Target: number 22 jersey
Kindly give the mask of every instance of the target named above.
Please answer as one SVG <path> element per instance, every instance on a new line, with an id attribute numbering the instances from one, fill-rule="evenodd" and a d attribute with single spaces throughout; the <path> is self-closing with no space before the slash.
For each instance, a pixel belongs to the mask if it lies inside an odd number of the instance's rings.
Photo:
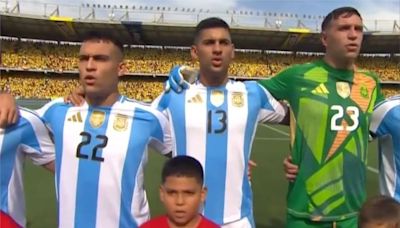
<path id="1" fill-rule="evenodd" d="M 93 107 L 86 104 L 76 107 L 63 103 L 61 99 L 49 103 L 38 111 L 48 123 L 54 134 L 56 157 L 56 185 L 58 201 L 59 227 L 86 227 L 136 227 L 149 219 L 149 209 L 143 184 L 143 172 L 147 159 L 147 149 L 148 143 L 164 154 L 171 151 L 169 133 L 167 121 L 163 114 L 149 107 L 121 96 L 112 106 L 102 107 Z"/>

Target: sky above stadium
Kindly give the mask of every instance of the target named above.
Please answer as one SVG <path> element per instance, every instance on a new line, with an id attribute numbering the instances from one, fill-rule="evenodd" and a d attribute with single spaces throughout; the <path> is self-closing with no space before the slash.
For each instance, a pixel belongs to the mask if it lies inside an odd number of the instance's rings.
<path id="1" fill-rule="evenodd" d="M 201 9 L 208 9 L 212 12 L 223 12 L 227 10 L 253 10 L 270 11 L 288 13 L 292 13 L 318 15 L 325 15 L 332 9 L 342 6 L 352 6 L 358 8 L 365 19 L 381 19 L 400 20 L 400 0 L 316 0 L 219 0 L 221 1 L 215 0 L 121 0 L 117 1 L 113 0 L 69 0 L 67 4 L 73 4 L 80 5 L 84 3 L 94 4 L 113 4 L 133 6 L 134 5 L 183 7 L 193 7 Z M 35 0 L 40 2 L 64 4 L 66 0 Z"/>
<path id="2" fill-rule="evenodd" d="M 233 25 L 242 26 L 250 26 L 286 29 L 299 26 L 297 19 L 301 20 L 301 26 L 318 32 L 323 17 L 333 9 L 343 6 L 351 6 L 357 8 L 363 16 L 366 30 L 388 32 L 393 31 L 396 19 L 398 28 L 400 22 L 400 0 L 277 0 L 117 0 L 45 0 L 19 0 L 20 9 L 21 13 L 52 16 L 55 9 L 59 6 L 59 16 L 66 16 L 72 18 L 89 18 L 101 20 L 112 20 L 150 22 L 179 23 L 197 24 L 199 20 L 211 16 L 220 17 Z M 17 0 L 0 0 L 0 7 L 4 8 L 4 2 L 8 2 L 7 6 L 11 9 Z M 128 9 L 130 14 L 124 17 Z M 95 13 L 91 13 L 94 8 Z M 94 14 L 95 18 L 90 16 Z"/>

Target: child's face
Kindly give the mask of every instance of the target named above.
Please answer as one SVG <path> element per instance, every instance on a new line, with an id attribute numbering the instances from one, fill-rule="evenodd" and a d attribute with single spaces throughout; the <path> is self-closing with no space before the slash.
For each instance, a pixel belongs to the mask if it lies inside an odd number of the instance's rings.
<path id="1" fill-rule="evenodd" d="M 206 195 L 206 189 L 201 186 L 194 177 L 185 177 L 171 176 L 166 178 L 165 183 L 161 185 L 160 190 L 160 198 L 164 205 L 167 211 L 168 216 L 170 221 L 176 225 L 183 226 L 187 226 L 192 225 L 193 220 L 196 220 L 199 210 L 200 205 L 204 202 Z"/>

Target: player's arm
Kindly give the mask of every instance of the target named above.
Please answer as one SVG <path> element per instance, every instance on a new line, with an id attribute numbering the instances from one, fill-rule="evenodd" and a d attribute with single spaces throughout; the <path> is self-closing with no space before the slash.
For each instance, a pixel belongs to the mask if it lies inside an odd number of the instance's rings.
<path id="1" fill-rule="evenodd" d="M 42 119 L 33 112 L 27 109 L 21 108 L 20 114 L 23 118 L 27 120 L 30 126 L 25 128 L 23 134 L 22 139 L 22 143 L 21 147 L 23 152 L 30 158 L 35 165 L 42 166 L 48 170 L 54 173 L 55 147 L 49 130 Z"/>
<path id="2" fill-rule="evenodd" d="M 9 125 L 12 124 L 16 123 L 18 120 L 18 111 L 15 99 L 12 95 L 12 94 L 2 91 L 0 94 L 0 128 L 4 128 Z"/>
<path id="3" fill-rule="evenodd" d="M 172 137 L 171 130 L 168 119 L 162 112 L 153 109 L 152 113 L 154 114 L 155 119 L 154 126 L 151 138 L 149 144 L 150 148 L 151 147 L 162 154 L 168 157 L 171 156 L 172 148 L 173 143 L 172 141 Z"/>
<path id="4" fill-rule="evenodd" d="M 41 166 L 43 167 L 49 171 L 53 173 L 55 173 L 55 163 L 56 162 L 52 161 L 48 163 Z"/>
<path id="5" fill-rule="evenodd" d="M 76 88 L 68 95 L 64 97 L 64 102 L 68 103 L 72 103 L 75 106 L 82 106 L 85 101 L 85 95 L 83 85 L 82 87 L 81 85 Z"/>
<path id="6" fill-rule="evenodd" d="M 198 77 L 198 71 L 191 67 L 187 66 L 179 66 L 179 65 L 173 67 L 170 72 L 169 75 L 168 79 L 165 84 L 165 91 L 167 92 L 171 90 L 176 91 L 174 92 L 179 93 L 181 92 L 185 89 L 189 88 L 190 84 L 192 84 Z"/>
<path id="7" fill-rule="evenodd" d="M 290 113 L 288 110 L 288 104 L 284 100 L 288 101 L 291 99 L 290 95 L 294 85 L 293 81 L 293 77 L 296 73 L 296 67 L 292 67 L 284 70 L 275 76 L 269 79 L 259 80 L 258 84 L 266 90 L 268 94 L 272 95 L 273 99 L 269 97 L 268 98 L 272 104 L 276 104 L 276 100 L 275 102 L 274 99 L 279 101 L 280 105 L 285 110 L 284 117 L 277 122 L 277 123 L 285 125 L 290 125 Z"/>
<path id="8" fill-rule="evenodd" d="M 289 100 L 290 91 L 292 90 L 292 86 L 294 86 L 293 77 L 296 71 L 294 67 L 285 70 L 279 73 L 275 76 L 269 79 L 267 79 L 259 80 L 258 83 L 268 91 L 277 100 Z"/>
<path id="9" fill-rule="evenodd" d="M 255 86 L 256 90 L 257 90 L 261 105 L 261 110 L 259 111 L 258 122 L 259 122 L 266 123 L 264 122 L 289 125 L 290 115 L 288 110 L 288 106 L 285 102 L 281 101 L 277 101 L 269 92 L 268 90 L 256 83 Z M 250 83 L 252 82 L 247 82 Z"/>
<path id="10" fill-rule="evenodd" d="M 294 164 L 291 156 L 289 155 L 284 159 L 283 164 L 283 166 L 285 174 L 286 179 L 291 182 L 292 182 L 296 179 L 298 172 L 298 166 Z"/>
<path id="11" fill-rule="evenodd" d="M 280 104 L 286 109 L 286 113 L 284 117 L 279 123 L 280 124 L 288 126 L 290 125 L 290 114 L 289 107 L 287 103 L 283 101 L 279 101 Z"/>
<path id="12" fill-rule="evenodd" d="M 167 110 L 171 97 L 171 93 L 168 93 L 164 92 L 155 99 L 153 101 L 151 104 L 151 107 L 161 112 L 168 118 L 166 110 Z"/>
<path id="13" fill-rule="evenodd" d="M 250 181 L 252 180 L 252 169 L 256 167 L 257 167 L 257 163 L 253 160 L 249 160 L 248 165 L 247 174 Z"/>
<path id="14" fill-rule="evenodd" d="M 376 106 L 373 112 L 369 129 L 370 133 L 374 137 L 380 137 L 388 134 L 392 136 L 393 141 L 398 141 L 394 138 L 397 138 L 400 127 L 400 116 L 399 112 L 394 111 L 394 112 L 391 111 L 393 108 L 400 107 L 400 97 L 393 99 L 389 98 L 383 102 L 382 102 Z"/>
<path id="15" fill-rule="evenodd" d="M 172 151 L 169 152 L 165 154 L 163 154 L 164 156 L 168 158 L 172 158 Z"/>
<path id="16" fill-rule="evenodd" d="M 371 117 L 371 121 L 369 127 L 370 137 L 371 135 L 373 139 L 374 138 L 380 137 L 386 134 L 388 134 L 388 128 L 385 123 L 385 114 L 387 111 L 385 104 L 385 101 L 381 102 L 379 102 L 374 108 L 374 110 Z"/>
<path id="17" fill-rule="evenodd" d="M 171 93 L 168 93 L 164 92 L 159 96 L 152 102 L 151 107 L 161 112 L 165 118 L 161 118 L 160 123 L 161 129 L 165 129 L 163 130 L 164 134 L 162 135 L 167 134 L 167 139 L 164 141 L 171 141 L 171 136 L 170 129 L 169 125 L 167 126 L 162 126 L 165 125 L 165 119 L 167 120 L 166 124 L 169 124 L 169 119 L 169 115 L 167 111 L 170 99 L 171 99 Z M 168 151 L 170 152 L 162 153 L 165 157 L 170 158 L 172 158 L 172 151 Z M 158 152 L 160 149 L 155 148 Z M 152 142 L 157 144 L 157 141 Z M 154 148 L 154 145 L 150 145 Z M 161 146 L 161 148 L 163 147 L 165 146 Z M 167 146 L 168 148 L 171 146 Z"/>
<path id="18" fill-rule="evenodd" d="M 42 120 L 43 120 L 47 123 L 50 123 L 53 116 L 57 115 L 57 108 L 60 104 L 64 104 L 64 102 L 63 98 L 57 98 L 45 104 L 45 105 L 38 109 L 34 110 Z"/>

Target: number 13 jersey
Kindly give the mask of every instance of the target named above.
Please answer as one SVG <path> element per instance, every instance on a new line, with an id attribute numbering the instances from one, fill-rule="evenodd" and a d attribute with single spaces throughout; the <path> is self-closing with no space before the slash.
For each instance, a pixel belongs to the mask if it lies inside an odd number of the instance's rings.
<path id="1" fill-rule="evenodd" d="M 175 144 L 173 155 L 188 155 L 194 157 L 203 165 L 205 174 L 205 185 L 208 189 L 204 210 L 204 216 L 220 225 L 239 220 L 247 216 L 252 221 L 252 194 L 247 174 L 247 169 L 253 140 L 258 122 L 270 122 L 277 123 L 283 120 L 287 109 L 278 102 L 263 88 L 255 82 L 244 82 L 228 81 L 225 85 L 216 87 L 206 87 L 198 82 L 192 85 L 186 90 L 179 94 L 173 92 L 165 93 L 153 104 L 168 115 Z M 278 151 L 264 151 L 275 153 Z"/>

